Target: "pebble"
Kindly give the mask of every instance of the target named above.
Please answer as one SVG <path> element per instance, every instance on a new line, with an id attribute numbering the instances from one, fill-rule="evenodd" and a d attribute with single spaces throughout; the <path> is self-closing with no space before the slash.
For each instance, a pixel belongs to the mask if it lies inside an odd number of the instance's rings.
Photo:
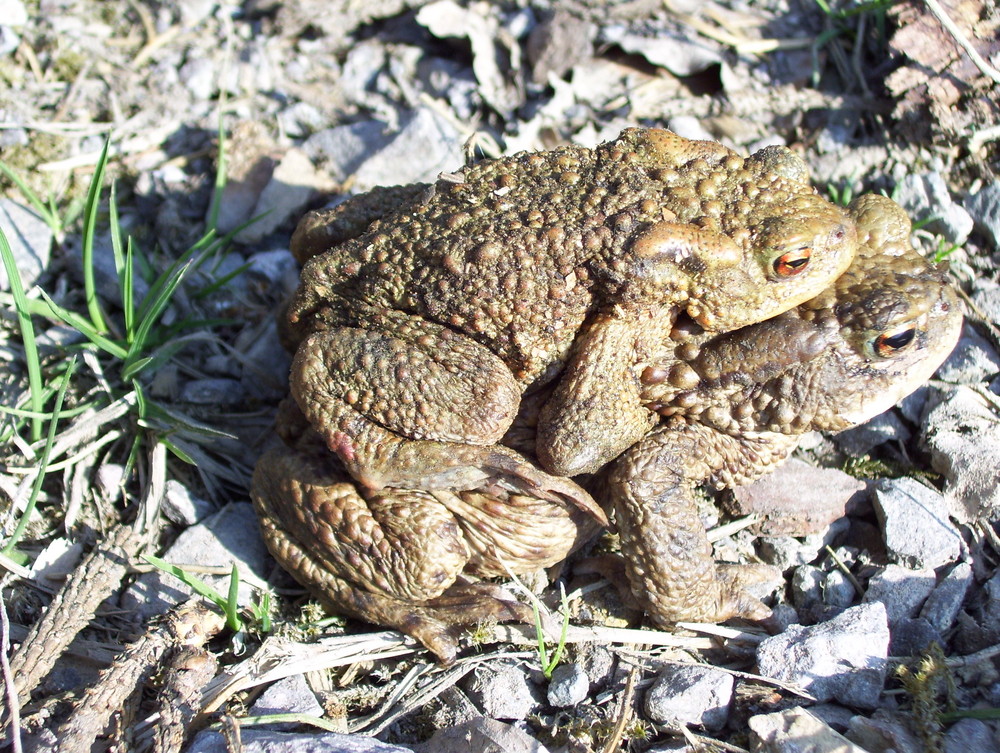
<path id="1" fill-rule="evenodd" d="M 868 587 L 861 603 L 881 602 L 885 609 L 890 628 L 896 623 L 908 617 L 913 617 L 933 590 L 937 580 L 933 570 L 913 570 L 897 565 L 886 565 L 868 580 Z"/>
<path id="2" fill-rule="evenodd" d="M 896 479 L 880 479 L 874 485 L 873 497 L 875 512 L 882 530 L 888 554 L 891 560 L 914 569 L 935 568 L 955 561 L 963 550 L 963 541 L 960 533 L 948 518 L 948 506 L 940 493 L 909 477 Z"/>
<path id="3" fill-rule="evenodd" d="M 26 291 L 35 285 L 49 263 L 53 234 L 47 223 L 32 210 L 7 198 L 0 198 L 0 224 L 14 257 L 20 275 L 22 286 Z M 0 290 L 10 290 L 9 281 L 4 265 L 0 264 Z"/>
<path id="4" fill-rule="evenodd" d="M 781 634 L 767 638 L 759 644 L 757 651 L 758 670 L 763 675 L 802 687 L 821 701 L 836 699 L 839 703 L 860 708 L 876 708 L 886 676 L 888 648 L 890 637 L 885 608 L 881 603 L 873 602 L 852 607 L 826 622 L 808 627 L 794 624 Z"/>
<path id="5" fill-rule="evenodd" d="M 24 26 L 28 21 L 28 14 L 23 0 L 0 0 L 0 16 L 6 26 L 19 27 Z"/>
<path id="6" fill-rule="evenodd" d="M 14 53 L 18 48 L 20 44 L 20 36 L 9 26 L 4 24 L 0 24 L 0 58 L 8 56 Z"/>
<path id="7" fill-rule="evenodd" d="M 994 248 L 1000 247 L 1000 180 L 987 184 L 978 192 L 967 197 L 964 203 L 974 222 L 976 228 L 990 240 Z"/>
<path id="8" fill-rule="evenodd" d="M 959 720 L 948 729 L 944 736 L 943 753 L 969 753 L 973 750 L 977 753 L 1000 753 L 1000 744 L 990 726 L 985 722 L 978 719 L 967 718 Z"/>
<path id="9" fill-rule="evenodd" d="M 983 397 L 967 386 L 958 386 L 938 395 L 938 402 L 928 412 L 923 423 L 924 445 L 930 454 L 932 467 L 946 478 L 945 497 L 949 504 L 948 512 L 962 522 L 978 521 L 982 518 L 993 518 L 1000 510 L 1000 423 L 997 419 L 997 409 L 988 404 Z"/>
<path id="10" fill-rule="evenodd" d="M 727 504 L 728 511 L 735 515 L 760 514 L 766 518 L 755 527 L 755 532 L 775 536 L 782 535 L 801 536 L 826 532 L 834 521 L 844 516 L 852 504 L 862 497 L 866 484 L 837 469 L 817 468 L 798 458 L 792 458 L 774 471 L 751 484 L 733 489 L 733 502 Z"/>
<path id="11" fill-rule="evenodd" d="M 818 567 L 807 564 L 795 568 L 790 585 L 793 604 L 800 609 L 808 608 L 823 601 L 822 587 L 825 580 L 825 573 Z"/>
<path id="12" fill-rule="evenodd" d="M 936 372 L 935 377 L 949 383 L 974 385 L 987 380 L 1000 372 L 1000 353 L 967 321 L 964 325 L 961 337 L 952 353 Z"/>
<path id="13" fill-rule="evenodd" d="M 675 728 L 690 725 L 698 725 L 707 730 L 717 730 L 722 728 L 728 719 L 735 681 L 731 674 L 707 665 L 669 665 L 662 670 L 645 695 L 645 712 L 654 722 Z"/>
<path id="14" fill-rule="evenodd" d="M 940 632 L 926 619 L 918 617 L 913 619 L 904 619 L 899 621 L 891 627 L 890 655 L 896 657 L 913 657 L 922 656 L 933 642 L 944 645 L 944 641 Z"/>
<path id="15" fill-rule="evenodd" d="M 580 663 L 559 665 L 553 672 L 547 690 L 547 698 L 550 705 L 559 708 L 566 708 L 575 706 L 583 701 L 588 697 L 590 686 L 589 678 Z"/>
<path id="16" fill-rule="evenodd" d="M 541 709 L 543 704 L 541 693 L 522 668 L 513 664 L 504 662 L 478 667 L 471 676 L 467 678 L 463 686 L 470 699 L 479 707 L 484 715 L 495 719 L 512 720 L 522 720 Z"/>
<path id="17" fill-rule="evenodd" d="M 896 201 L 907 210 L 914 219 L 921 220 L 934 217 L 925 227 L 933 232 L 939 233 L 952 243 L 964 243 L 973 229 L 973 218 L 965 208 L 952 200 L 944 179 L 938 171 L 921 175 L 908 174 L 897 185 Z"/>
<path id="18" fill-rule="evenodd" d="M 263 583 L 266 560 L 266 552 L 252 505 L 247 502 L 233 502 L 199 524 L 184 530 L 162 557 L 168 562 L 181 565 L 191 564 L 212 567 L 237 565 L 241 580 L 238 599 L 240 604 L 248 604 L 254 596 L 251 587 L 246 581 L 251 578 Z M 122 607 L 141 621 L 163 613 L 192 594 L 191 590 L 174 577 L 155 569 L 140 576 L 122 596 Z M 229 575 L 222 576 L 198 574 L 198 577 L 224 595 L 228 590 Z"/>
<path id="19" fill-rule="evenodd" d="M 834 441 L 843 452 L 852 457 L 862 457 L 868 454 L 876 447 L 888 441 L 893 440 L 903 443 L 907 442 L 912 436 L 911 432 L 894 410 L 889 410 L 858 426 L 840 433 L 834 437 Z"/>
<path id="20" fill-rule="evenodd" d="M 368 156 L 384 148 L 391 138 L 390 134 L 386 133 L 387 126 L 385 122 L 372 119 L 326 129 L 315 133 L 303 143 L 302 148 L 312 161 L 319 164 L 334 181 L 342 184 L 351 176 Z"/>
<path id="21" fill-rule="evenodd" d="M 185 486 L 180 482 L 174 479 L 169 479 L 166 483 L 164 499 L 162 504 L 164 513 L 168 519 L 177 524 L 187 527 L 193 525 L 213 511 L 213 505 L 207 501 L 195 495 Z"/>
<path id="22" fill-rule="evenodd" d="M 970 298 L 982 315 L 995 325 L 1000 325 L 1000 284 L 990 278 L 977 278 L 972 281 Z"/>
<path id="23" fill-rule="evenodd" d="M 381 742 L 371 737 L 333 733 L 291 733 L 243 728 L 240 734 L 241 750 L 245 753 L 413 753 L 411 748 Z M 199 733 L 185 753 L 227 753 L 232 749 L 221 733 L 211 730 L 206 730 Z"/>
<path id="24" fill-rule="evenodd" d="M 414 753 L 500 753 L 549 753 L 549 749 L 530 736 L 527 732 L 515 726 L 484 717 L 480 717 L 437 731 L 427 742 L 411 746 Z"/>
<path id="25" fill-rule="evenodd" d="M 858 596 L 857 590 L 852 582 L 842 570 L 835 569 L 825 573 L 821 585 L 823 602 L 828 605 L 842 608 L 846 608 L 852 605 Z"/>
<path id="26" fill-rule="evenodd" d="M 287 150 L 275 166 L 270 177 L 258 195 L 252 211 L 246 219 L 255 218 L 254 222 L 241 230 L 235 237 L 236 242 L 250 245 L 255 244 L 293 218 L 301 215 L 311 200 L 318 192 L 331 187 L 326 178 L 318 173 L 304 151 L 296 147 Z"/>
<path id="27" fill-rule="evenodd" d="M 248 328 L 238 336 L 234 345 L 236 352 L 241 354 L 242 369 L 241 378 L 242 388 L 247 396 L 257 399 L 279 399 L 287 395 L 288 391 L 291 356 L 281 344 L 276 318 L 270 317 L 256 327 Z"/>
<path id="28" fill-rule="evenodd" d="M 759 537 L 756 543 L 759 557 L 766 563 L 783 570 L 814 561 L 822 550 L 829 545 L 850 527 L 850 520 L 845 517 L 836 520 L 823 532 L 800 537 L 786 536 L 775 537 L 765 536 Z"/>
<path id="29" fill-rule="evenodd" d="M 720 62 L 719 52 L 685 38 L 662 28 L 655 36 L 648 36 L 635 32 L 629 27 L 622 25 L 609 25 L 601 28 L 598 37 L 598 43 L 605 45 L 616 45 L 626 52 L 641 55 L 651 64 L 665 68 L 675 75 L 680 76 L 692 75 Z"/>
<path id="30" fill-rule="evenodd" d="M 857 716 L 852 718 L 846 737 L 872 753 L 926 753 L 926 748 L 911 730 L 907 721 L 890 712 L 878 710 L 871 717 Z"/>
<path id="31" fill-rule="evenodd" d="M 261 716 L 281 714 L 301 714 L 316 717 L 323 717 L 324 710 L 303 675 L 297 674 L 279 680 L 270 685 L 256 700 L 250 710 L 252 716 Z M 271 730 L 290 731 L 298 725 L 295 721 L 271 724 Z"/>
<path id="32" fill-rule="evenodd" d="M 204 378 L 187 381 L 181 388 L 180 401 L 198 405 L 236 406 L 243 403 L 245 399 L 244 391 L 240 382 L 236 380 L 223 378 Z"/>
<path id="33" fill-rule="evenodd" d="M 941 580 L 925 601 L 920 613 L 921 617 L 927 620 L 935 629 L 941 633 L 948 631 L 952 626 L 973 581 L 973 574 L 971 565 L 967 562 L 958 562 Z"/>
<path id="34" fill-rule="evenodd" d="M 762 753 L 869 753 L 851 742 L 810 712 L 800 707 L 795 707 L 778 712 L 753 716 L 747 721 L 755 751 Z"/>

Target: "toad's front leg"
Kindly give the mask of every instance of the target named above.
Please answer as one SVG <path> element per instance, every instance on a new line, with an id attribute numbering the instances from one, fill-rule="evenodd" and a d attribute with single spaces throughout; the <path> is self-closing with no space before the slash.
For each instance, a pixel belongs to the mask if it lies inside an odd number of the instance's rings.
<path id="1" fill-rule="evenodd" d="M 767 617 L 770 610 L 741 587 L 745 583 L 771 573 L 765 566 L 717 566 L 695 502 L 695 487 L 705 483 L 720 487 L 747 483 L 784 459 L 797 442 L 797 437 L 768 433 L 736 438 L 706 426 L 676 420 L 661 426 L 619 458 L 610 468 L 604 487 L 614 506 L 631 592 L 655 622 L 665 625 L 682 620 L 718 622 L 734 617 L 758 620 Z"/>

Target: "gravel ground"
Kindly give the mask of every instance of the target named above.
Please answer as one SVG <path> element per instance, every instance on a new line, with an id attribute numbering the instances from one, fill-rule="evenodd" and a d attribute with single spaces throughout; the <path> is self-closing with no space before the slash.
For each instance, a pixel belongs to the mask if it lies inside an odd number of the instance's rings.
<path id="1" fill-rule="evenodd" d="M 29 414 L 28 360 L 11 294 L 5 291 L 0 347 L 4 416 L 0 481 L 4 530 L 4 600 L 6 734 L 33 750 L 227 750 L 252 750 L 437 751 L 792 750 L 805 739 L 818 750 L 999 751 L 1000 584 L 996 522 L 1000 513 L 1000 283 L 1000 130 L 1000 13 L 992 2 L 670 2 L 379 0 L 370 3 L 65 0 L 0 0 L 0 161 L 0 219 L 33 309 L 46 401 Z M 789 513 L 767 525 L 718 532 L 719 559 L 759 559 L 782 568 L 786 578 L 769 596 L 782 632 L 691 625 L 672 633 L 648 631 L 604 589 L 562 572 L 571 593 L 569 643 L 551 679 L 542 674 L 532 629 L 482 626 L 454 667 L 439 667 L 409 639 L 344 620 L 326 620 L 266 555 L 248 499 L 249 473 L 270 440 L 276 404 L 287 391 L 288 358 L 279 344 L 275 313 L 296 285 L 298 270 L 286 247 L 301 213 L 346 193 L 434 178 L 474 158 L 568 143 L 595 145 L 634 125 L 659 125 L 746 151 L 784 143 L 805 157 L 816 185 L 841 202 L 861 192 L 887 191 L 917 222 L 914 240 L 930 257 L 946 259 L 966 306 L 966 326 L 957 350 L 928 385 L 870 423 L 834 437 L 813 435 L 780 472 L 704 511 L 708 525 L 732 519 L 761 500 Z M 190 566 L 225 594 L 233 562 L 239 568 L 243 627 L 226 626 L 173 577 L 144 565 L 142 552 Z M 113 179 L 121 238 L 130 237 L 134 285 L 123 287 L 107 186 Z M 87 344 L 91 281 L 112 345 Z M 559 590 L 542 575 L 524 584 L 542 593 L 558 632 Z M 106 138 L 111 153 L 99 202 L 86 202 Z M 154 302 L 167 287 L 163 310 L 138 309 L 147 332 L 123 314 L 131 300 Z M 44 313 L 41 293 L 79 317 L 67 323 Z M 61 384 L 64 404 L 46 460 L 46 433 Z M 238 726 L 245 716 L 301 715 L 266 727 Z M 96 229 L 86 243 L 90 204 Z M 211 226 L 224 244 L 202 238 Z"/>

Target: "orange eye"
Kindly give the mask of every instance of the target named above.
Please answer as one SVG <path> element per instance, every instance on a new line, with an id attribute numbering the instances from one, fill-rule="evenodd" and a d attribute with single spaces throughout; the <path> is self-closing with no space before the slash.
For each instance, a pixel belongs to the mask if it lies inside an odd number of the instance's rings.
<path id="1" fill-rule="evenodd" d="M 891 333 L 884 333 L 880 335 L 875 339 L 873 349 L 874 353 L 879 356 L 884 358 L 888 358 L 908 347 L 914 341 L 916 334 L 916 327 L 910 326 L 905 329 Z"/>
<path id="2" fill-rule="evenodd" d="M 811 247 L 801 247 L 785 253 L 776 259 L 773 263 L 774 272 L 781 277 L 793 277 L 805 270 L 809 263 L 811 255 Z"/>

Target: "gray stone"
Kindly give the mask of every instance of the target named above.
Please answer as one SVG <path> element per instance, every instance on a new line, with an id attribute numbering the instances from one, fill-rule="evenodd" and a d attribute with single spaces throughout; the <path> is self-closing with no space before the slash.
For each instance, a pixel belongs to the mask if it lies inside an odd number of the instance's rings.
<path id="1" fill-rule="evenodd" d="M 821 585 L 823 602 L 828 605 L 842 608 L 846 608 L 852 605 L 858 597 L 858 592 L 853 583 L 841 569 L 835 569 L 825 573 Z"/>
<path id="2" fill-rule="evenodd" d="M 934 172 L 921 175 L 909 174 L 900 181 L 895 198 L 912 216 L 919 220 L 935 218 L 925 226 L 933 232 L 939 233 L 953 243 L 964 243 L 973 229 L 973 219 L 965 208 L 953 201 L 941 173 Z"/>
<path id="3" fill-rule="evenodd" d="M 320 164 L 333 180 L 342 183 L 352 176 L 365 159 L 386 146 L 392 136 L 387 131 L 387 123 L 377 120 L 368 120 L 319 131 L 305 141 L 302 147 L 311 160 Z M 398 183 L 403 181 L 392 181 Z"/>
<path id="4" fill-rule="evenodd" d="M 260 534 L 256 515 L 250 503 L 231 503 L 198 525 L 187 528 L 161 557 L 168 562 L 182 566 L 186 564 L 230 568 L 235 563 L 241 576 L 238 598 L 241 604 L 250 603 L 252 592 L 247 577 L 263 583 L 266 558 L 266 551 Z M 157 570 L 141 575 L 122 597 L 122 607 L 141 621 L 166 611 L 192 594 L 190 589 L 172 576 Z M 229 576 L 197 575 L 223 595 L 228 591 Z"/>
<path id="5" fill-rule="evenodd" d="M 617 45 L 627 52 L 642 55 L 648 62 L 665 68 L 675 75 L 684 76 L 695 74 L 720 61 L 719 53 L 713 49 L 676 32 L 661 28 L 654 34 L 645 35 L 636 32 L 634 26 L 608 25 L 601 28 L 599 34 L 599 43 Z"/>
<path id="6" fill-rule="evenodd" d="M 699 725 L 708 730 L 720 730 L 727 721 L 734 688 L 733 675 L 709 666 L 699 665 L 670 665 L 662 670 L 645 695 L 645 711 L 653 721 L 675 728 L 690 725 Z"/>
<path id="7" fill-rule="evenodd" d="M 943 633 L 950 629 L 964 601 L 969 588 L 973 581 L 973 574 L 971 565 L 966 562 L 958 562 L 938 584 L 926 600 L 919 615 L 927 620 L 938 632 Z"/>
<path id="8" fill-rule="evenodd" d="M 547 698 L 550 705 L 559 708 L 573 707 L 586 699 L 589 693 L 590 683 L 588 676 L 579 663 L 559 665 L 553 672 L 547 690 Z"/>
<path id="9" fill-rule="evenodd" d="M 540 691 L 531 681 L 527 673 L 522 667 L 509 663 L 499 663 L 478 667 L 466 680 L 463 686 L 470 699 L 479 706 L 484 715 L 495 719 L 514 720 L 523 720 L 540 709 L 543 704 Z"/>
<path id="10" fill-rule="evenodd" d="M 47 223 L 32 210 L 6 198 L 0 198 L 0 225 L 13 254 L 23 288 L 27 291 L 37 283 L 38 279 L 49 263 L 53 234 Z M 0 264 L 0 290 L 9 290 L 9 280 L 4 265 Z"/>
<path id="11" fill-rule="evenodd" d="M 922 385 L 904 398 L 897 404 L 896 408 L 904 418 L 914 424 L 919 424 L 923 421 L 924 412 L 928 399 L 931 388 L 927 385 Z"/>
<path id="12" fill-rule="evenodd" d="M 863 598 L 863 603 L 879 602 L 884 605 L 890 626 L 894 625 L 897 621 L 915 616 L 921 605 L 935 587 L 936 577 L 932 569 L 914 570 L 890 563 L 869 579 L 867 591 Z"/>
<path id="13" fill-rule="evenodd" d="M 972 281 L 970 298 L 977 309 L 987 319 L 995 325 L 1000 325 L 1000 284 L 990 278 L 978 277 Z"/>
<path id="14" fill-rule="evenodd" d="M 890 655 L 896 657 L 914 657 L 921 656 L 933 642 L 944 645 L 943 637 L 939 631 L 925 619 L 919 618 L 901 620 L 891 627 Z"/>
<path id="15" fill-rule="evenodd" d="M 291 296 L 298 284 L 299 272 L 297 263 L 288 249 L 281 248 L 254 253 L 247 260 L 250 265 L 246 274 L 266 291 L 274 294 L 277 290 L 276 298 L 287 298 Z"/>
<path id="16" fill-rule="evenodd" d="M 0 0 L 0 17 L 6 26 L 19 27 L 26 25 L 28 21 L 28 13 L 22 0 Z"/>
<path id="17" fill-rule="evenodd" d="M 322 718 L 324 711 L 303 675 L 299 674 L 284 678 L 273 683 L 257 698 L 250 710 L 251 715 L 260 716 L 283 714 L 300 714 Z M 275 723 L 271 728 L 282 731 L 290 731 L 298 725 L 294 722 Z"/>
<path id="18" fill-rule="evenodd" d="M 1000 753 L 1000 747 L 992 729 L 986 722 L 977 719 L 965 718 L 958 721 L 951 726 L 944 735 L 943 753 L 969 753 L 973 750 L 977 753 Z"/>
<path id="19" fill-rule="evenodd" d="M 291 148 L 281 158 L 274 168 L 269 179 L 262 189 L 248 218 L 255 218 L 253 222 L 234 236 L 237 242 L 248 244 L 256 243 L 294 217 L 300 215 L 312 198 L 320 190 L 330 187 L 326 178 L 319 174 L 306 154 L 301 149 Z"/>
<path id="20" fill-rule="evenodd" d="M 893 410 L 889 410 L 854 428 L 841 432 L 835 436 L 834 441 L 842 451 L 853 457 L 861 457 L 870 453 L 872 449 L 885 442 L 892 440 L 906 443 L 911 437 L 910 430 Z"/>
<path id="21" fill-rule="evenodd" d="M 948 518 L 948 506 L 941 494 L 913 479 L 904 477 L 897 479 L 881 479 L 875 483 L 873 501 L 890 559 L 915 569 L 936 567 L 955 561 L 962 551 L 963 543 L 960 533 Z"/>
<path id="22" fill-rule="evenodd" d="M 242 404 L 246 400 L 243 388 L 239 381 L 225 378 L 202 378 L 188 381 L 182 386 L 180 397 L 180 401 L 198 405 L 208 405 L 231 406 Z"/>
<path id="23" fill-rule="evenodd" d="M 216 66 L 212 60 L 202 57 L 196 57 L 187 61 L 178 71 L 179 78 L 194 98 L 199 101 L 208 101 L 216 92 Z"/>
<path id="24" fill-rule="evenodd" d="M 429 108 L 421 108 L 412 112 L 404 122 L 401 129 L 383 148 L 360 164 L 354 174 L 353 190 L 360 192 L 382 185 L 434 182 L 440 173 L 460 170 L 464 162 L 462 147 L 463 136 L 454 125 Z"/>
<path id="25" fill-rule="evenodd" d="M 871 718 L 860 716 L 852 718 L 846 737 L 872 753 L 925 753 L 926 748 L 910 728 L 906 719 L 899 715 L 879 709 Z"/>
<path id="26" fill-rule="evenodd" d="M 241 380 L 242 387 L 248 396 L 260 399 L 279 399 L 287 394 L 291 356 L 281 344 L 276 319 L 270 316 L 257 327 L 247 329 L 238 336 L 234 346 L 237 352 L 241 354 L 242 369 Z"/>
<path id="27" fill-rule="evenodd" d="M 0 24 L 0 58 L 8 56 L 15 52 L 18 48 L 20 44 L 20 36 L 10 26 L 6 25 Z"/>
<path id="28" fill-rule="evenodd" d="M 431 739 L 424 743 L 412 746 L 415 753 L 501 753 L 548 753 L 548 749 L 523 730 L 496 720 L 480 717 L 449 728 L 437 731 Z"/>
<path id="29" fill-rule="evenodd" d="M 949 503 L 949 513 L 963 522 L 973 522 L 994 517 L 1000 509 L 1000 423 L 997 419 L 997 410 L 971 388 L 964 386 L 958 386 L 947 391 L 934 407 L 929 410 L 923 423 L 924 443 L 930 454 L 933 468 L 946 478 L 945 498 Z"/>
<path id="30" fill-rule="evenodd" d="M 1000 181 L 994 181 L 981 189 L 978 193 L 968 196 L 965 201 L 965 206 L 974 221 L 975 227 L 991 241 L 994 248 L 1000 248 Z"/>
<path id="31" fill-rule="evenodd" d="M 1000 356 L 990 342 L 983 337 L 970 323 L 966 321 L 959 341 L 949 357 L 936 372 L 936 377 L 949 383 L 974 385 L 993 377 L 1000 369 Z"/>
<path id="32" fill-rule="evenodd" d="M 786 536 L 774 537 L 762 536 L 757 539 L 758 554 L 763 561 L 783 570 L 796 566 L 807 564 L 815 560 L 821 551 L 850 527 L 850 520 L 845 517 L 836 520 L 823 532 L 798 537 Z"/>
<path id="33" fill-rule="evenodd" d="M 870 753 L 853 744 L 810 712 L 800 707 L 796 707 L 778 712 L 753 716 L 747 721 L 756 753 Z"/>
<path id="34" fill-rule="evenodd" d="M 874 602 L 850 608 L 827 622 L 809 627 L 793 624 L 784 633 L 767 638 L 759 644 L 757 651 L 758 670 L 763 675 L 801 686 L 821 701 L 836 699 L 840 703 L 861 708 L 877 707 L 885 678 L 890 635 L 884 605 Z"/>
<path id="35" fill-rule="evenodd" d="M 373 738 L 361 735 L 349 735 L 334 733 L 290 733 L 263 730 L 243 729 L 241 733 L 241 750 L 245 753 L 413 753 L 411 748 L 381 742 Z M 210 730 L 199 732 L 185 753 L 228 753 L 231 749 L 221 733 Z"/>
<path id="36" fill-rule="evenodd" d="M 793 573 L 790 586 L 793 604 L 800 609 L 807 608 L 823 601 L 822 586 L 825 579 L 825 573 L 818 567 L 811 565 L 800 565 Z"/>
<path id="37" fill-rule="evenodd" d="M 163 511 L 167 518 L 176 524 L 188 527 L 193 525 L 211 513 L 213 505 L 207 501 L 191 493 L 189 489 L 177 480 L 171 479 L 166 482 L 166 489 L 162 505 Z"/>

